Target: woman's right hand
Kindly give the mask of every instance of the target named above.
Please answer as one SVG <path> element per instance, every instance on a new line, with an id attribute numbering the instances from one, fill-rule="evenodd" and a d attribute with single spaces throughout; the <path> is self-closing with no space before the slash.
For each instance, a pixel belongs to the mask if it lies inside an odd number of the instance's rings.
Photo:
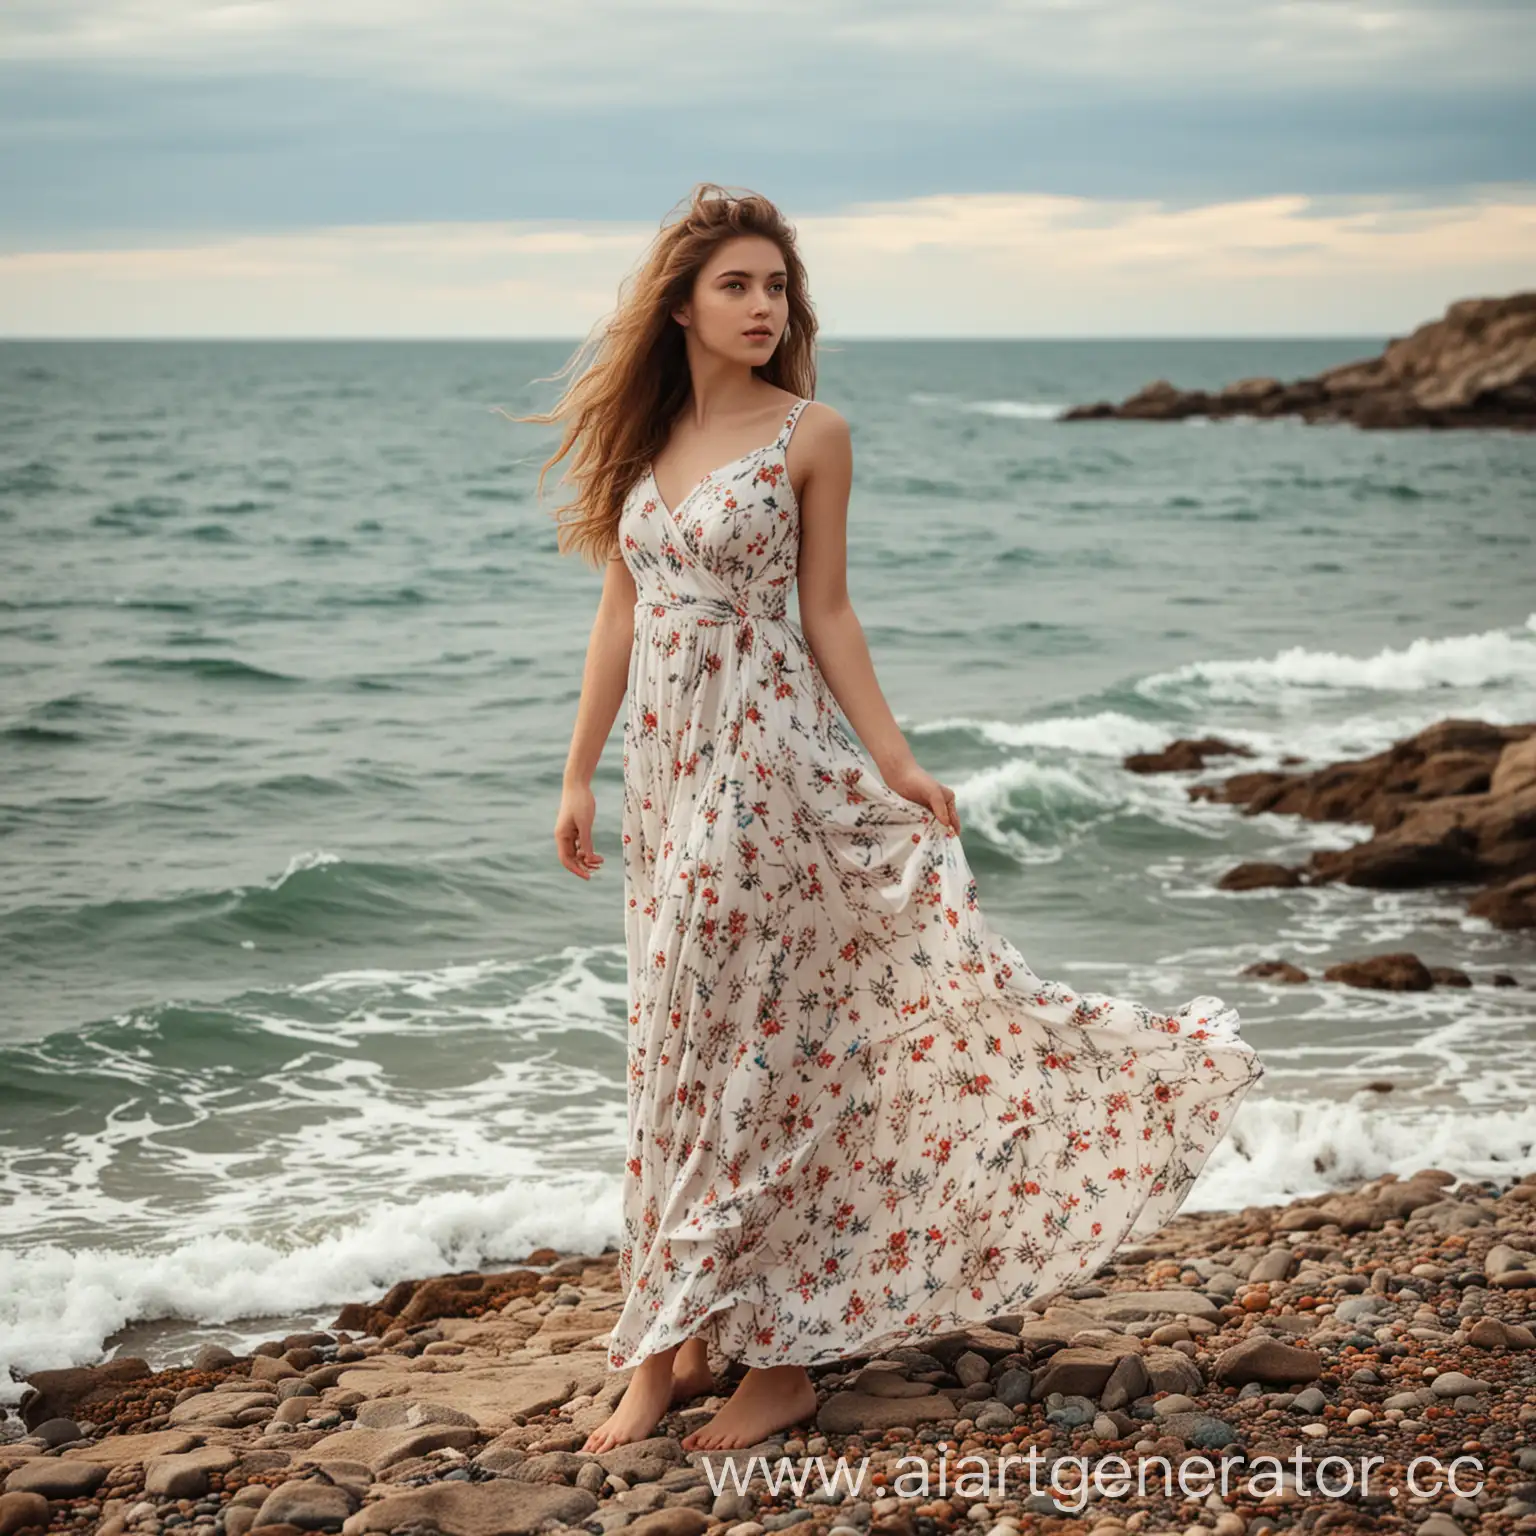
<path id="1" fill-rule="evenodd" d="M 593 871 L 603 863 L 603 856 L 594 850 L 592 842 L 592 826 L 595 814 L 595 797 L 590 787 L 567 785 L 563 791 L 554 832 L 560 862 L 570 871 L 584 879 L 590 879 Z"/>

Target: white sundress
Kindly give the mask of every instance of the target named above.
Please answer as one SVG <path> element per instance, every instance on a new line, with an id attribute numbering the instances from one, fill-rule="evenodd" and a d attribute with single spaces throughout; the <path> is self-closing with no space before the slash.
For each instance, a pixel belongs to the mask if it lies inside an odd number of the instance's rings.
<path id="1" fill-rule="evenodd" d="M 785 461 L 801 398 L 773 441 L 714 470 L 669 509 L 649 471 L 626 497 L 618 532 L 638 592 L 623 736 L 623 881 L 628 972 L 628 1139 L 618 1273 L 627 1298 L 608 1345 L 613 1370 L 698 1335 L 715 1363 L 811 1365 L 873 1352 L 1019 1309 L 1034 1296 L 1087 1280 L 1128 1236 L 1150 1235 L 1174 1214 L 1264 1066 L 1221 999 L 1203 995 L 1167 1011 L 1042 980 L 984 917 L 960 840 L 931 811 L 890 789 L 847 726 L 799 626 L 785 614 L 798 563 L 799 512 Z"/>

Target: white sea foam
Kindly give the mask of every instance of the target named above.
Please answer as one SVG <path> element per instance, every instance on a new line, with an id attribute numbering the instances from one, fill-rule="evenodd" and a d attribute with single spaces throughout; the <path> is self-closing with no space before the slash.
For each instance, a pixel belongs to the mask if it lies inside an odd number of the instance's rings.
<path id="1" fill-rule="evenodd" d="M 232 1348 L 249 1347 L 271 1332 L 258 1326 L 279 1300 L 283 1315 L 334 1310 L 345 1302 L 375 1300 L 400 1278 L 511 1263 L 546 1244 L 562 1251 L 597 1252 L 619 1240 L 622 1187 L 618 1171 L 510 1181 L 498 1192 L 435 1194 L 406 1203 L 383 1204 L 309 1242 L 287 1244 L 234 1234 L 209 1234 L 158 1250 L 75 1249 L 46 1244 L 3 1257 L 6 1283 L 0 1289 L 0 1405 L 19 1403 L 25 1387 L 6 1367 L 21 1373 L 97 1362 L 110 1335 L 133 1323 L 173 1318 L 219 1331 Z M 1510 1179 L 1536 1166 L 1536 1108 L 1396 1112 L 1356 1103 L 1249 1098 L 1184 1202 L 1186 1210 L 1236 1209 L 1346 1187 L 1389 1170 L 1404 1175 L 1430 1165 L 1462 1178 Z"/>
<path id="2" fill-rule="evenodd" d="M 20 1253 L 0 1254 L 0 1403 L 16 1404 L 25 1388 L 5 1367 L 27 1372 L 96 1362 L 108 1337 L 129 1323 L 171 1318 L 212 1325 L 271 1316 L 275 1301 L 288 1313 L 335 1308 L 346 1302 L 374 1300 L 403 1276 L 429 1275 L 519 1259 L 539 1246 L 594 1253 L 618 1240 L 621 1184 L 617 1173 L 587 1173 L 543 1180 L 513 1180 L 497 1192 L 435 1194 L 402 1204 L 384 1204 L 308 1243 L 284 1244 L 233 1234 L 207 1234 L 158 1250 L 135 1251 L 42 1244 Z"/>
<path id="3" fill-rule="evenodd" d="M 1068 408 L 1065 404 L 1051 402 L 1001 400 L 967 402 L 963 408 L 974 413 L 1009 419 L 1028 420 L 1057 420 Z"/>
<path id="4" fill-rule="evenodd" d="M 1217 1146 L 1186 1201 L 1186 1210 L 1238 1209 L 1247 1204 L 1268 1204 L 1354 1185 L 1389 1171 L 1404 1176 L 1424 1167 L 1442 1168 L 1459 1178 L 1509 1180 L 1536 1167 L 1536 1106 L 1476 1109 L 1387 1110 L 1361 1097 L 1348 1102 L 1251 1097 L 1241 1108 L 1227 1137 Z"/>
<path id="5" fill-rule="evenodd" d="M 964 730 L 996 746 L 1059 750 L 1081 755 L 1119 758 L 1134 752 L 1157 750 L 1170 738 L 1169 727 L 1162 723 L 1137 719 L 1117 711 L 1102 711 L 1086 716 L 1064 716 L 1036 720 L 1004 721 L 965 716 L 947 717 L 914 725 L 911 733 L 919 735 Z"/>
<path id="6" fill-rule="evenodd" d="M 1533 613 L 1522 626 L 1433 639 L 1419 638 L 1401 648 L 1386 647 L 1367 658 L 1296 645 L 1268 658 L 1198 661 L 1142 679 L 1136 686 L 1140 695 L 1155 700 L 1194 689 L 1210 700 L 1239 703 L 1275 701 L 1278 695 L 1295 690 L 1348 690 L 1390 693 L 1412 693 L 1443 689 L 1481 689 L 1503 684 L 1536 685 L 1536 617 Z"/>
<path id="7" fill-rule="evenodd" d="M 948 394 L 917 391 L 908 394 L 909 403 L 920 406 L 939 406 L 966 412 L 1008 419 L 1049 421 L 1058 419 L 1069 407 L 1064 403 L 1011 399 L 967 400 Z"/>

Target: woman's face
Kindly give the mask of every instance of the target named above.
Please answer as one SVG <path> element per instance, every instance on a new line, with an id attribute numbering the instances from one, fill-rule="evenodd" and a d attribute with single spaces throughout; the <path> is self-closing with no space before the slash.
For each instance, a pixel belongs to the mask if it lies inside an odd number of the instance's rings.
<path id="1" fill-rule="evenodd" d="M 788 320 L 787 277 L 783 255 L 775 243 L 763 236 L 741 236 L 730 239 L 717 248 L 698 275 L 685 317 L 696 344 L 732 360 L 758 366 L 772 356 Z"/>

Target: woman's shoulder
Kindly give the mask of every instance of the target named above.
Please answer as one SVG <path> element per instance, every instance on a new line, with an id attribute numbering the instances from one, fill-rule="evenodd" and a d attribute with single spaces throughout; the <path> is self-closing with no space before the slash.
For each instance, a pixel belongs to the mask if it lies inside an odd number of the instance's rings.
<path id="1" fill-rule="evenodd" d="M 814 464 L 828 455 L 838 459 L 851 451 L 851 435 L 848 422 L 841 412 L 825 401 L 810 398 L 800 411 L 795 434 L 799 444 L 799 457 Z"/>
<path id="2" fill-rule="evenodd" d="M 798 426 L 812 435 L 819 435 L 823 433 L 844 434 L 848 433 L 848 422 L 841 412 L 824 400 L 809 397 L 800 412 Z"/>

